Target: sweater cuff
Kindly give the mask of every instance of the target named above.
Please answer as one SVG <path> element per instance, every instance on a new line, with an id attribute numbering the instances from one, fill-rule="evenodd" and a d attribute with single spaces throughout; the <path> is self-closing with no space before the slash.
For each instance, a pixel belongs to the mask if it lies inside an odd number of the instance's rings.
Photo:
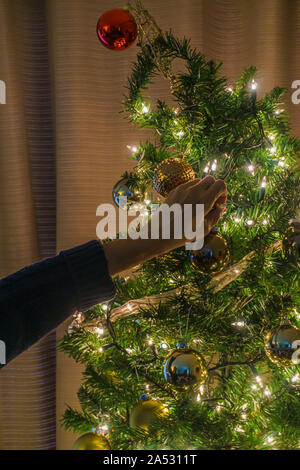
<path id="1" fill-rule="evenodd" d="M 87 243 L 68 250 L 61 251 L 59 256 L 63 257 L 68 267 L 75 287 L 76 295 L 76 307 L 78 311 L 85 311 L 97 304 L 112 300 L 115 296 L 116 292 L 114 284 L 109 274 L 108 266 L 103 247 L 98 240 L 94 240 Z"/>

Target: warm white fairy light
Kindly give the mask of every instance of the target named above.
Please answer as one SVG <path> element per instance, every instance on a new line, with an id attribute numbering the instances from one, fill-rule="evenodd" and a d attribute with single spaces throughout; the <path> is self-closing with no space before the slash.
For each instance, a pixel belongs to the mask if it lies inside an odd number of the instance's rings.
<path id="1" fill-rule="evenodd" d="M 201 401 L 201 397 L 199 393 L 196 398 L 198 400 L 196 401 Z"/>
<path id="2" fill-rule="evenodd" d="M 180 131 L 176 133 L 177 137 L 182 138 L 184 136 L 184 132 L 182 131 Z"/>
<path id="3" fill-rule="evenodd" d="M 256 376 L 255 378 L 258 384 L 261 385 L 262 383 L 262 378 L 260 376 Z"/>
<path id="4" fill-rule="evenodd" d="M 277 147 L 273 146 L 271 147 L 270 148 L 270 153 L 274 154 L 276 152 L 276 148 Z"/>
<path id="5" fill-rule="evenodd" d="M 248 226 L 249 226 L 253 225 L 254 221 L 252 219 L 248 219 L 250 220 L 246 220 L 248 221 L 246 222 Z"/>
<path id="6" fill-rule="evenodd" d="M 270 444 L 274 443 L 275 440 L 274 437 L 270 436 L 266 439 L 266 441 L 269 445 Z"/>
<path id="7" fill-rule="evenodd" d="M 148 342 L 149 345 L 152 345 L 153 343 L 152 339 L 149 339 Z"/>
<path id="8" fill-rule="evenodd" d="M 234 219 L 235 223 L 236 221 L 237 223 L 241 221 L 242 220 L 238 217 L 235 217 Z"/>
<path id="9" fill-rule="evenodd" d="M 203 385 L 202 384 L 199 388 L 199 391 L 201 395 L 203 395 L 205 390 Z"/>
<path id="10" fill-rule="evenodd" d="M 261 187 L 264 188 L 266 187 L 266 178 L 264 177 L 261 183 Z"/>
<path id="11" fill-rule="evenodd" d="M 248 406 L 247 403 L 244 403 L 242 407 L 243 410 L 246 410 Z"/>
<path id="12" fill-rule="evenodd" d="M 235 326 L 239 327 L 243 327 L 245 326 L 245 322 L 243 321 L 235 321 L 237 322 L 233 322 L 232 325 Z"/>
<path id="13" fill-rule="evenodd" d="M 103 304 L 102 307 L 102 309 L 106 311 L 108 309 L 108 305 L 107 304 Z"/>
<path id="14" fill-rule="evenodd" d="M 171 280 L 170 278 L 169 283 L 173 284 L 175 282 L 172 278 Z"/>
<path id="15" fill-rule="evenodd" d="M 219 405 L 216 406 L 216 411 L 219 413 L 221 410 L 221 406 Z"/>
<path id="16" fill-rule="evenodd" d="M 300 320 L 300 314 L 295 308 L 294 311 L 296 318 Z"/>
<path id="17" fill-rule="evenodd" d="M 238 269 L 234 269 L 234 273 L 238 274 L 240 271 Z"/>
<path id="18" fill-rule="evenodd" d="M 249 166 L 248 164 L 248 168 L 249 172 L 253 172 L 254 171 L 254 167 L 251 163 Z"/>
<path id="19" fill-rule="evenodd" d="M 268 222 L 265 218 L 262 222 L 263 225 L 266 225 Z"/>
<path id="20" fill-rule="evenodd" d="M 146 114 L 147 113 L 149 112 L 149 107 L 144 104 L 143 103 L 142 109 L 142 113 Z"/>
<path id="21" fill-rule="evenodd" d="M 233 89 L 231 87 L 227 87 L 226 90 L 227 92 L 232 93 L 233 93 Z"/>
<path id="22" fill-rule="evenodd" d="M 102 353 L 103 352 L 103 348 L 101 346 L 98 350 L 99 353 Z"/>
<path id="23" fill-rule="evenodd" d="M 295 383 L 296 382 L 300 380 L 300 377 L 298 372 L 296 375 L 291 378 L 291 382 Z"/>
<path id="24" fill-rule="evenodd" d="M 203 173 L 208 173 L 209 169 L 208 166 L 206 166 L 203 171 L 205 172 Z"/>
<path id="25" fill-rule="evenodd" d="M 129 354 L 130 354 L 134 351 L 132 349 L 128 348 L 126 348 L 126 352 Z"/>
<path id="26" fill-rule="evenodd" d="M 268 387 L 266 387 L 264 391 L 264 395 L 268 397 L 271 396 L 271 393 Z"/>
<path id="27" fill-rule="evenodd" d="M 178 108 L 177 107 L 174 111 L 174 113 L 176 116 L 178 112 Z"/>
<path id="28" fill-rule="evenodd" d="M 244 429 L 239 426 L 238 425 L 235 429 L 236 432 L 239 432 L 244 433 L 246 431 Z"/>
<path id="29" fill-rule="evenodd" d="M 285 161 L 284 157 L 280 157 L 282 158 L 278 161 L 278 166 L 284 167 L 285 165 Z"/>
<path id="30" fill-rule="evenodd" d="M 129 303 L 127 306 L 127 309 L 130 311 L 132 311 L 132 307 Z"/>
<path id="31" fill-rule="evenodd" d="M 257 82 L 256 84 L 255 80 L 252 80 L 251 84 L 251 88 L 252 90 L 256 90 L 257 88 Z"/>
<path id="32" fill-rule="evenodd" d="M 256 384 L 253 384 L 251 388 L 254 390 L 258 390 L 256 389 L 258 388 Z"/>
<path id="33" fill-rule="evenodd" d="M 127 147 L 132 153 L 136 153 L 138 149 L 137 146 L 133 146 L 127 145 Z"/>
<path id="34" fill-rule="evenodd" d="M 243 413 L 241 416 L 241 419 L 246 420 L 247 419 L 247 415 Z"/>
<path id="35" fill-rule="evenodd" d="M 104 425 L 101 427 L 102 431 L 108 431 L 108 429 L 109 429 L 107 425 Z"/>
<path id="36" fill-rule="evenodd" d="M 168 347 L 166 343 L 162 343 L 161 346 L 162 349 L 167 349 L 167 347 Z"/>
<path id="37" fill-rule="evenodd" d="M 145 199 L 144 202 L 146 205 L 149 205 L 151 201 L 147 199 Z"/>
<path id="38" fill-rule="evenodd" d="M 217 167 L 217 162 L 218 161 L 214 160 L 211 166 L 212 171 L 215 171 Z"/>
<path id="39" fill-rule="evenodd" d="M 150 387 L 149 384 L 146 384 L 145 387 L 146 390 L 148 391 Z"/>
<path id="40" fill-rule="evenodd" d="M 99 328 L 97 327 L 95 331 L 97 333 L 95 334 L 102 335 L 104 332 L 103 328 Z"/>

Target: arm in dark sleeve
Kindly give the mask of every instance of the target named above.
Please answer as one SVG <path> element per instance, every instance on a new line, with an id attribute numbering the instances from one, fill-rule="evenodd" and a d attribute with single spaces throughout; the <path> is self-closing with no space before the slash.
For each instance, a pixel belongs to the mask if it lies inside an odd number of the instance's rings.
<path id="1" fill-rule="evenodd" d="M 54 329 L 67 318 L 77 310 L 84 311 L 95 305 L 112 299 L 115 294 L 115 288 L 108 271 L 107 262 L 102 245 L 95 240 L 69 250 L 63 251 L 57 256 L 42 261 L 25 268 L 5 278 L 0 281 L 0 340 L 4 342 L 6 347 L 6 363 L 7 363 Z"/>

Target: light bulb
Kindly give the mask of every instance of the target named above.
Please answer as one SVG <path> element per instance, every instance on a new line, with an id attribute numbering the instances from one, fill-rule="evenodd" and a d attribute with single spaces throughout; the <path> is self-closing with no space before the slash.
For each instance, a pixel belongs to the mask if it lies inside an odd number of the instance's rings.
<path id="1" fill-rule="evenodd" d="M 149 109 L 149 107 L 148 107 L 144 104 L 142 107 L 142 113 L 145 113 L 143 114 L 148 113 Z"/>
<path id="2" fill-rule="evenodd" d="M 182 138 L 184 134 L 184 132 L 183 131 L 179 131 L 176 135 L 180 138 Z"/>
<path id="3" fill-rule="evenodd" d="M 255 80 L 252 80 L 251 84 L 251 88 L 252 90 L 256 90 L 257 88 L 257 82 L 256 84 Z"/>

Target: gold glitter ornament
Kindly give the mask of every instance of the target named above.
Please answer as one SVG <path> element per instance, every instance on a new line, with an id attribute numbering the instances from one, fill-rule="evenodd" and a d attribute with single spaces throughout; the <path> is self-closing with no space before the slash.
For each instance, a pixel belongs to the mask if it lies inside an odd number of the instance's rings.
<path id="1" fill-rule="evenodd" d="M 155 189 L 158 193 L 164 197 L 166 197 L 171 190 L 182 184 L 195 179 L 195 173 L 193 169 L 189 163 L 184 160 L 180 158 L 169 158 L 162 161 L 157 167 L 154 172 L 153 179 L 153 185 Z"/>

